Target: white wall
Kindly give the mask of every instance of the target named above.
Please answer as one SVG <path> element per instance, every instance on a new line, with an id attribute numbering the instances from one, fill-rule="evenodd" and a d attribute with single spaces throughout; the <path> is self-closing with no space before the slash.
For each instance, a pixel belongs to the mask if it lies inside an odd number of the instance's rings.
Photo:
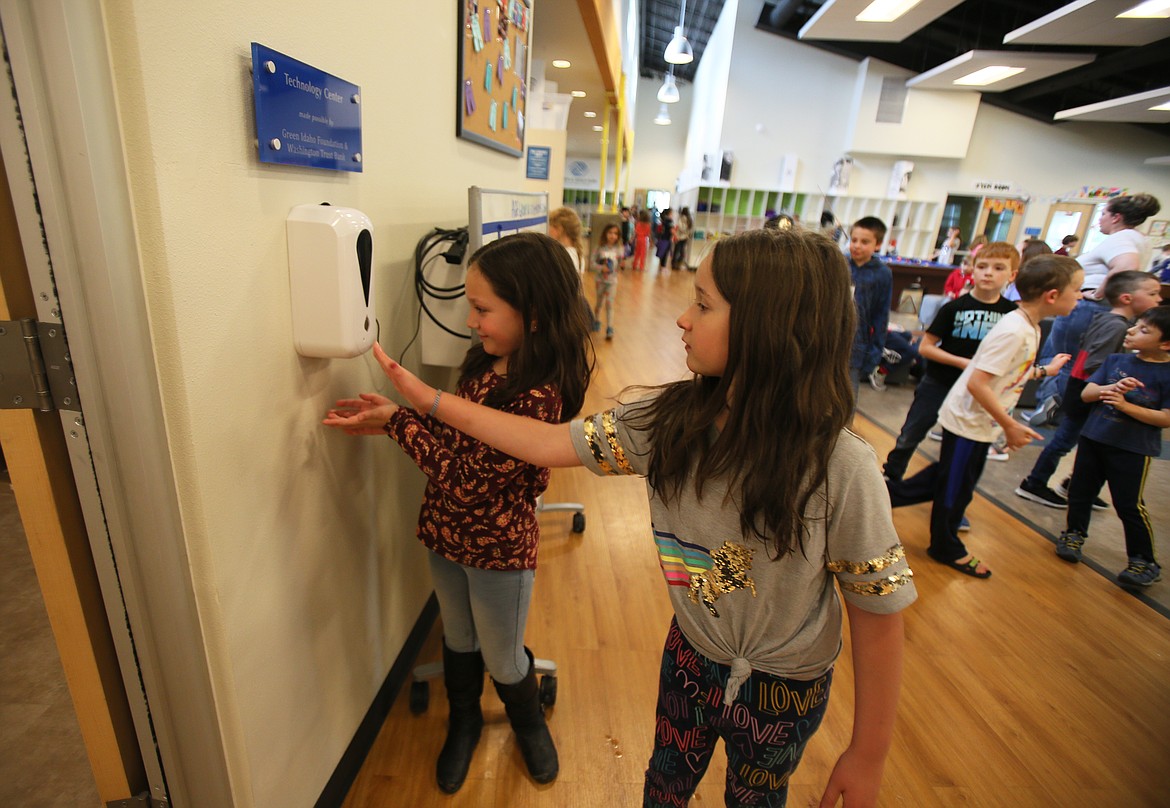
<path id="1" fill-rule="evenodd" d="M 692 91 L 693 101 L 693 113 L 687 127 L 688 131 L 684 166 L 679 182 L 680 188 L 687 189 L 697 185 L 702 181 L 703 155 L 716 155 L 722 150 L 721 137 L 728 98 L 733 49 L 739 4 L 738 0 L 730 0 L 724 6 L 708 40 L 695 75 Z"/>
<path id="2" fill-rule="evenodd" d="M 319 421 L 336 397 L 388 387 L 372 359 L 330 360 L 302 359 L 293 351 L 284 220 L 293 205 L 322 202 L 360 208 L 373 220 L 381 342 L 394 356 L 404 349 L 415 328 L 411 257 L 416 241 L 433 227 L 467 223 L 467 186 L 525 189 L 524 161 L 455 138 L 456 3 L 414 3 L 407 21 L 397 4 L 363 4 L 359 14 L 302 0 L 177 4 L 143 0 L 108 0 L 105 9 L 147 301 L 183 524 L 237 806 L 312 806 L 412 628 L 431 589 L 422 548 L 413 535 L 424 478 L 395 445 L 386 438 L 352 438 L 324 430 Z M 364 173 L 355 174 L 259 164 L 256 157 L 249 46 L 253 39 L 362 87 Z M 416 365 L 417 344 L 406 353 L 407 365 Z M 424 36 L 395 36 L 408 29 Z"/>
<path id="3" fill-rule="evenodd" d="M 630 172 L 629 189 L 641 188 L 665 190 L 673 193 L 682 167 L 686 144 L 687 122 L 691 116 L 692 94 L 690 85 L 679 84 L 680 102 L 668 105 L 672 121 L 672 125 L 662 126 L 652 123 L 661 103 L 655 99 L 662 82 L 653 79 L 639 78 L 637 92 L 638 102 L 635 112 L 635 135 Z"/>
<path id="4" fill-rule="evenodd" d="M 756 187 L 776 187 L 784 153 L 796 153 L 800 161 L 796 184 L 797 191 L 825 192 L 834 162 L 846 152 L 845 140 L 858 63 L 754 28 L 763 0 L 740 0 L 720 148 L 735 151 L 734 185 Z M 1168 153 L 1169 140 L 1134 126 L 1081 123 L 1050 125 L 985 104 L 980 104 L 966 157 L 959 159 L 909 157 L 916 163 L 908 194 L 909 199 L 943 202 L 949 192 L 974 194 L 974 182 L 988 179 L 1010 181 L 1033 196 L 1023 226 L 1042 228 L 1050 203 L 1074 192 L 1082 186 L 1114 186 L 1152 193 L 1170 207 L 1170 167 L 1143 165 L 1144 159 Z M 857 154 L 848 195 L 884 197 L 893 165 L 901 156 Z"/>
<path id="5" fill-rule="evenodd" d="M 850 152 L 894 155 L 900 158 L 926 156 L 962 159 L 968 150 L 972 129 L 980 104 L 981 94 L 976 92 L 956 92 L 907 88 L 900 121 L 877 121 L 884 79 L 892 79 L 900 85 L 915 74 L 911 71 L 873 59 L 866 59 L 858 64 L 850 122 L 845 141 Z"/>

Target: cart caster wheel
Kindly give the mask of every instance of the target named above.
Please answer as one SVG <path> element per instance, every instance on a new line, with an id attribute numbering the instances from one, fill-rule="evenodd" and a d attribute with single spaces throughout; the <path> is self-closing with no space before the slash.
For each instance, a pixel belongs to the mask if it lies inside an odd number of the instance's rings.
<path id="1" fill-rule="evenodd" d="M 419 715 L 423 713 L 427 710 L 429 699 L 429 682 L 425 681 L 413 681 L 411 685 L 409 697 L 409 708 L 412 714 Z"/>
<path id="2" fill-rule="evenodd" d="M 573 515 L 571 532 L 576 533 L 584 533 L 586 523 L 585 514 L 578 512 Z"/>
<path id="3" fill-rule="evenodd" d="M 555 705 L 557 694 L 557 680 L 555 676 L 551 675 L 545 675 L 541 677 L 539 688 L 539 700 L 542 706 L 547 707 L 551 707 Z"/>

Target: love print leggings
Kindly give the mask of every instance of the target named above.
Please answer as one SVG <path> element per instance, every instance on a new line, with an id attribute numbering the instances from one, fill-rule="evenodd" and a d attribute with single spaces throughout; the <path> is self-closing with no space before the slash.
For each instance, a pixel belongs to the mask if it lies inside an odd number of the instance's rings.
<path id="1" fill-rule="evenodd" d="M 730 667 L 713 661 L 698 653 L 682 634 L 673 618 L 663 653 L 657 710 L 654 748 L 646 773 L 643 808 L 683 808 L 693 795 L 708 766 L 717 741 L 722 738 L 727 754 L 725 806 L 763 806 L 777 808 L 785 805 L 789 777 L 795 771 L 807 743 L 820 724 L 827 707 L 832 670 L 809 682 L 753 671 L 730 707 L 722 703 Z"/>

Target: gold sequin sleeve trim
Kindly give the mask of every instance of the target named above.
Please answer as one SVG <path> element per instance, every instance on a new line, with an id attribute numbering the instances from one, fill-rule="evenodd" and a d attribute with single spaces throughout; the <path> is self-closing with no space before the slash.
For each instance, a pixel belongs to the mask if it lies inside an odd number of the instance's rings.
<path id="1" fill-rule="evenodd" d="M 606 438 L 618 467 L 618 471 L 627 475 L 636 475 L 635 471 L 629 463 L 617 438 L 616 421 L 613 410 L 608 410 L 601 415 L 602 422 Z"/>
<path id="2" fill-rule="evenodd" d="M 862 575 L 875 573 L 886 569 L 905 558 L 905 553 L 902 544 L 892 546 L 877 558 L 862 562 L 834 561 L 828 563 L 827 568 L 831 573 L 847 573 L 855 575 Z"/>
<path id="3" fill-rule="evenodd" d="M 841 588 L 846 591 L 862 595 L 869 595 L 884 596 L 893 593 L 908 583 L 913 576 L 912 570 L 907 569 L 905 573 L 896 574 L 874 581 L 859 582 L 845 581 L 839 581 Z"/>
<path id="4" fill-rule="evenodd" d="M 600 436 L 598 433 L 595 423 L 596 416 L 591 416 L 583 420 L 583 428 L 585 436 L 594 459 L 600 469 L 604 474 L 611 475 L 616 475 L 615 471 L 605 458 Z"/>

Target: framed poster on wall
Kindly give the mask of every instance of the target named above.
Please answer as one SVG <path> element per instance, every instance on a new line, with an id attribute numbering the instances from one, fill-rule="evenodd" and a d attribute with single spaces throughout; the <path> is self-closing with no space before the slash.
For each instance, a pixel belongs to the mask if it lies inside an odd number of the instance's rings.
<path id="1" fill-rule="evenodd" d="M 517 157 L 523 155 L 532 16 L 531 0 L 457 0 L 459 11 L 456 130 L 457 136 Z"/>

